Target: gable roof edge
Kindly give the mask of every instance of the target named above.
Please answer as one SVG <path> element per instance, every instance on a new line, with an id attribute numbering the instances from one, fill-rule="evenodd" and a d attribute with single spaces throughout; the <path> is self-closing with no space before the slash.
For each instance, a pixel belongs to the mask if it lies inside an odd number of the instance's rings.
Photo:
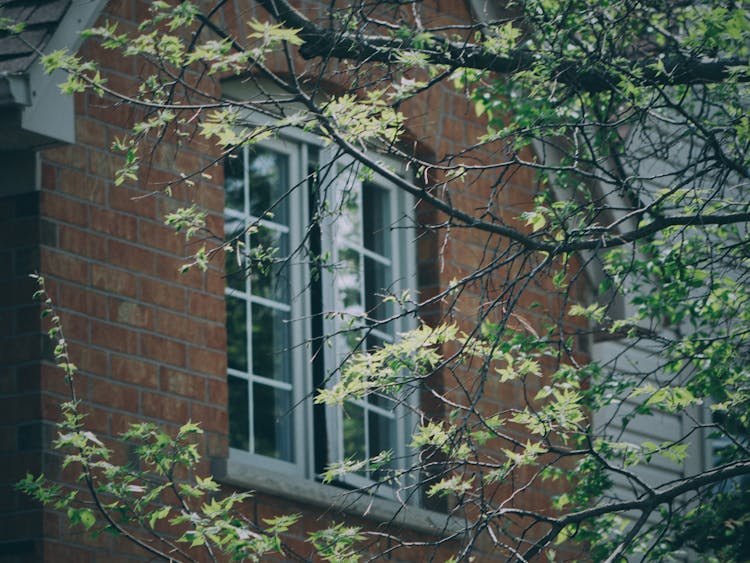
<path id="1" fill-rule="evenodd" d="M 74 101 L 72 96 L 60 93 L 58 85 L 66 79 L 63 71 L 57 71 L 50 75 L 45 72 L 38 57 L 26 74 L 0 74 L 0 90 L 3 94 L 0 104 L 21 106 L 21 129 L 39 135 L 51 142 L 62 142 L 71 143 L 75 141 L 74 113 Z M 109 0 L 86 0 L 72 3 L 60 21 L 55 31 L 45 47 L 46 53 L 65 48 L 70 52 L 76 52 L 84 41 L 79 32 L 93 25 Z"/>

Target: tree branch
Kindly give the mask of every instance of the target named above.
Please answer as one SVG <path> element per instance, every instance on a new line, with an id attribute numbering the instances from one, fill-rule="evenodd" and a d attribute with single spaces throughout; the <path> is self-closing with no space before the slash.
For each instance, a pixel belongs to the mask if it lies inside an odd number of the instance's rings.
<path id="1" fill-rule="evenodd" d="M 658 505 L 671 501 L 683 494 L 733 478 L 750 474 L 750 459 L 726 464 L 706 471 L 701 474 L 682 479 L 673 484 L 666 484 L 656 488 L 656 492 L 644 495 L 634 500 L 604 504 L 580 511 L 555 519 L 544 517 L 531 512 L 517 509 L 505 509 L 499 512 L 507 514 L 511 513 L 544 521 L 552 524 L 552 529 L 539 541 L 534 544 L 524 555 L 528 560 L 539 552 L 551 541 L 554 540 L 566 526 L 579 524 L 585 521 L 602 515 L 620 513 L 634 510 L 649 513 Z"/>
<path id="2" fill-rule="evenodd" d="M 346 33 L 320 27 L 284 0 L 258 0 L 259 4 L 277 21 L 291 28 L 299 29 L 299 36 L 305 42 L 300 48 L 300 54 L 307 59 L 322 57 L 394 64 L 405 50 L 420 53 L 431 64 L 491 71 L 503 74 L 510 74 L 533 69 L 537 63 L 534 52 L 524 49 L 516 49 L 502 56 L 478 44 L 452 41 L 440 37 L 432 36 L 430 48 L 418 47 L 408 38 Z M 746 67 L 750 61 L 739 58 L 705 58 L 687 57 L 678 53 L 668 53 L 663 56 L 647 57 L 634 61 L 628 70 L 637 69 L 643 80 L 651 83 L 665 85 L 717 83 L 729 78 L 733 67 Z M 583 61 L 562 61 L 553 74 L 559 82 L 590 92 L 613 90 L 621 81 L 620 73 L 613 69 L 595 68 L 593 60 L 586 68 Z M 750 73 L 737 75 L 738 82 L 750 82 Z"/>

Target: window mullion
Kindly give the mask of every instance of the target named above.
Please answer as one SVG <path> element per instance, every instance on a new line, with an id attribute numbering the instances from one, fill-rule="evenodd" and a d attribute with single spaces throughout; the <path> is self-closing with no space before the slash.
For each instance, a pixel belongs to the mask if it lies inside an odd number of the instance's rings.
<path id="1" fill-rule="evenodd" d="M 252 340 L 252 330 L 253 322 L 251 301 L 252 291 L 250 276 L 245 276 L 245 296 L 244 303 L 246 310 L 247 329 L 246 332 L 246 342 L 248 377 L 248 391 L 247 395 L 249 403 L 248 408 L 248 428 L 249 434 L 248 439 L 249 451 L 253 453 L 256 449 L 255 438 L 255 422 L 252 414 L 254 410 L 254 370 Z M 242 151 L 243 157 L 243 209 L 245 218 L 250 217 L 249 168 L 249 154 L 248 147 L 244 146 Z M 247 228 L 247 218 L 244 222 L 243 242 L 245 249 L 249 249 L 249 234 Z"/>
<path id="2" fill-rule="evenodd" d="M 409 288 L 413 279 L 407 260 L 414 258 L 413 248 L 403 248 L 412 241 L 405 231 L 390 228 L 403 220 L 403 204 L 408 203 L 391 184 L 378 177 L 363 184 L 357 177 L 357 167 L 347 157 L 332 158 L 334 152 L 325 148 L 309 150 L 306 144 L 272 140 L 242 149 L 242 174 L 234 164 L 232 193 L 237 194 L 226 213 L 233 223 L 258 224 L 259 231 L 251 236 L 245 229 L 242 240 L 249 251 L 253 245 L 277 249 L 278 257 L 292 257 L 282 267 L 275 262 L 267 276 L 255 269 L 243 282 L 237 281 L 234 298 L 238 299 L 235 320 L 244 311 L 247 322 L 244 343 L 247 353 L 247 371 L 239 377 L 247 382 L 249 440 L 233 450 L 233 455 L 242 454 L 251 462 L 311 478 L 327 462 L 340 462 L 348 455 L 369 458 L 386 448 L 392 450 L 398 459 L 406 454 L 404 433 L 409 423 L 401 419 L 407 410 L 375 395 L 344 402 L 344 408 L 326 405 L 317 410 L 305 398 L 314 393 L 317 386 L 335 383 L 330 378 L 360 336 L 366 337 L 357 352 L 394 340 L 396 333 L 410 327 L 404 319 L 390 320 L 392 311 L 375 294 Z M 312 251 L 329 256 L 335 269 L 322 268 L 313 284 L 312 270 L 303 253 L 294 254 L 303 242 L 309 243 Z M 306 230 L 318 204 L 321 209 L 339 209 L 344 216 L 325 215 L 309 241 Z M 350 485 L 364 485 L 379 477 L 380 472 L 363 471 L 345 478 Z M 329 169 L 323 185 L 314 186 L 308 176 L 312 166 Z M 346 320 L 324 314 L 337 311 L 352 314 L 351 333 L 348 338 L 338 332 L 349 327 Z M 290 404 L 298 406 L 289 419 L 279 412 Z M 244 196 L 241 208 L 238 195 L 240 177 Z M 274 215 L 264 215 L 263 209 L 274 205 Z M 326 334 L 333 346 L 319 345 Z M 314 342 L 314 349 L 300 345 L 305 342 Z M 323 197 L 328 201 L 316 203 L 313 197 Z M 238 402 L 234 412 L 239 412 L 243 403 Z M 365 318 L 371 312 L 374 322 Z M 243 345 L 241 337 L 234 348 Z"/>

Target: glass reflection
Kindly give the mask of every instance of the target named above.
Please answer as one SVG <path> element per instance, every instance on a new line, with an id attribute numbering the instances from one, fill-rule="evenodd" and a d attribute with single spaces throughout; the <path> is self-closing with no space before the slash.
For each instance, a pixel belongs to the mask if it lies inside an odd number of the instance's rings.
<path id="1" fill-rule="evenodd" d="M 375 320 L 381 321 L 386 319 L 392 314 L 391 303 L 387 302 L 383 302 L 383 296 L 387 295 L 391 290 L 391 267 L 366 256 L 364 259 L 365 289 L 365 307 L 369 317 Z"/>
<path id="2" fill-rule="evenodd" d="M 395 421 L 390 418 L 369 410 L 368 417 L 368 440 L 369 450 L 372 456 L 377 455 L 385 451 L 391 451 L 396 442 L 395 425 Z M 374 472 L 372 476 L 376 479 L 385 477 L 385 471 L 393 466 L 392 460 Z"/>
<path id="3" fill-rule="evenodd" d="M 388 190 L 373 184 L 368 183 L 363 186 L 362 194 L 364 215 L 363 217 L 364 247 L 384 257 L 390 258 L 392 253 L 390 248 L 391 232 L 390 199 Z"/>
<path id="4" fill-rule="evenodd" d="M 337 245 L 341 245 L 345 244 L 355 246 L 361 245 L 361 213 L 359 201 L 359 190 L 346 186 L 341 193 L 341 206 L 339 215 L 336 218 L 334 227 L 335 231 L 334 237 Z"/>
<path id="5" fill-rule="evenodd" d="M 226 307 L 227 351 L 228 367 L 239 371 L 248 372 L 247 338 L 247 318 L 246 303 L 244 300 L 235 298 L 227 295 L 225 299 Z"/>
<path id="6" fill-rule="evenodd" d="M 252 266 L 249 273 L 252 294 L 284 303 L 289 302 L 289 277 L 288 264 L 285 260 L 289 252 L 288 235 L 277 230 L 265 227 L 260 227 L 257 232 L 250 235 L 250 245 L 259 261 Z"/>
<path id="7" fill-rule="evenodd" d="M 291 392 L 276 388 L 256 382 L 253 386 L 254 401 L 253 416 L 255 453 L 292 462 L 293 458 L 292 419 L 291 408 Z"/>
<path id="8" fill-rule="evenodd" d="M 232 251 L 225 251 L 225 269 L 227 284 L 229 288 L 245 291 L 246 287 L 246 261 L 244 255 L 246 248 L 241 243 L 238 250 L 236 243 L 232 244 Z M 229 241 L 239 236 L 240 242 L 244 242 L 244 237 L 242 233 L 244 229 L 244 225 L 243 221 L 235 217 L 225 216 L 225 240 Z M 239 250 L 239 263 L 238 260 L 238 252 Z"/>
<path id="9" fill-rule="evenodd" d="M 236 151 L 231 155 L 224 159 L 224 178 L 225 200 L 225 207 L 243 212 L 244 210 L 244 183 L 243 156 L 241 151 Z"/>
<path id="10" fill-rule="evenodd" d="M 252 346 L 253 374 L 281 381 L 289 382 L 291 378 L 289 366 L 289 336 L 288 313 L 254 303 L 251 306 L 253 323 L 252 324 Z"/>
<path id="11" fill-rule="evenodd" d="M 345 402 L 343 406 L 343 426 L 344 458 L 349 459 L 364 460 L 367 456 L 365 446 L 365 428 L 364 409 L 360 406 L 350 402 Z"/>
<path id="12" fill-rule="evenodd" d="M 360 316 L 363 312 L 361 294 L 360 255 L 355 249 L 344 248 L 339 251 L 339 260 L 336 271 L 336 280 L 337 298 L 336 303 L 340 305 L 340 311 L 353 315 Z"/>
<path id="13" fill-rule="evenodd" d="M 249 444 L 249 412 L 248 381 L 237 377 L 228 376 L 228 400 L 229 422 L 229 435 L 230 447 L 248 451 L 250 447 Z"/>
<path id="14" fill-rule="evenodd" d="M 287 202 L 286 195 L 290 187 L 288 177 L 288 156 L 260 147 L 250 147 L 249 152 L 248 183 L 249 189 L 249 210 L 251 215 L 263 218 L 270 218 L 274 221 L 283 224 L 288 223 Z"/>

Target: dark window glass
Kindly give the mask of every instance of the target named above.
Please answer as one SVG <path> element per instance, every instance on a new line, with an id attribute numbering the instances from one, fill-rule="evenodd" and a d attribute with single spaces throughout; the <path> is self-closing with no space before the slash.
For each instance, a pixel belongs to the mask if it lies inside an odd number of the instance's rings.
<path id="1" fill-rule="evenodd" d="M 247 335 L 247 322 L 246 303 L 244 300 L 235 298 L 230 296 L 226 296 L 226 316 L 227 338 L 227 347 L 228 367 L 244 372 L 248 372 Z"/>
<path id="2" fill-rule="evenodd" d="M 227 283 L 228 287 L 242 291 L 246 290 L 246 264 L 244 258 L 245 249 L 244 246 L 244 226 L 243 221 L 235 217 L 225 216 L 225 240 L 230 241 L 240 240 L 239 251 L 235 241 L 232 245 L 233 251 L 225 251 L 225 268 Z"/>
<path id="3" fill-rule="evenodd" d="M 257 217 L 266 218 L 280 224 L 287 224 L 287 200 L 285 196 L 290 189 L 288 177 L 288 157 L 276 152 L 258 147 L 250 147 L 249 152 L 249 168 L 248 172 L 249 200 L 249 213 Z"/>
<path id="4" fill-rule="evenodd" d="M 396 442 L 395 421 L 391 418 L 373 411 L 369 411 L 368 430 L 369 451 L 371 456 L 375 456 L 385 451 L 393 451 Z M 384 476 L 384 470 L 390 468 L 392 463 L 383 466 L 373 474 L 374 479 Z"/>
<path id="5" fill-rule="evenodd" d="M 383 298 L 391 292 L 391 267 L 369 257 L 365 257 L 364 263 L 365 291 L 365 305 L 368 317 L 374 320 L 381 321 L 386 319 L 392 314 L 390 302 L 383 302 Z"/>
<path id="6" fill-rule="evenodd" d="M 228 399 L 229 421 L 229 435 L 230 447 L 248 451 L 250 447 L 249 442 L 249 408 L 248 383 L 246 380 L 232 376 L 228 376 Z"/>
<path id="7" fill-rule="evenodd" d="M 343 428 L 344 450 L 344 457 L 348 459 L 352 458 L 362 460 L 366 458 L 365 441 L 365 426 L 364 411 L 362 407 L 356 404 L 349 402 L 345 402 L 343 408 Z"/>
<path id="8" fill-rule="evenodd" d="M 391 220 L 389 191 L 374 184 L 367 183 L 363 187 L 362 199 L 364 212 L 363 217 L 364 247 L 382 256 L 390 258 L 391 254 Z"/>
<path id="9" fill-rule="evenodd" d="M 288 367 L 289 363 L 288 314 L 275 309 L 255 303 L 251 305 L 253 322 L 252 327 L 252 342 L 253 374 L 286 382 L 291 381 L 291 375 Z"/>
<path id="10" fill-rule="evenodd" d="M 288 235 L 275 229 L 260 227 L 257 232 L 250 236 L 250 246 L 257 260 L 251 267 L 249 273 L 251 290 L 254 295 L 286 303 L 289 301 L 289 278 L 288 263 L 284 260 L 289 254 Z"/>
<path id="11" fill-rule="evenodd" d="M 224 175 L 225 179 L 224 183 L 225 193 L 225 207 L 238 211 L 244 212 L 244 168 L 242 151 L 238 150 L 224 160 Z"/>
<path id="12" fill-rule="evenodd" d="M 293 447 L 291 425 L 291 407 L 290 392 L 262 384 L 256 383 L 253 387 L 253 413 L 255 453 L 288 461 L 293 461 Z"/>

